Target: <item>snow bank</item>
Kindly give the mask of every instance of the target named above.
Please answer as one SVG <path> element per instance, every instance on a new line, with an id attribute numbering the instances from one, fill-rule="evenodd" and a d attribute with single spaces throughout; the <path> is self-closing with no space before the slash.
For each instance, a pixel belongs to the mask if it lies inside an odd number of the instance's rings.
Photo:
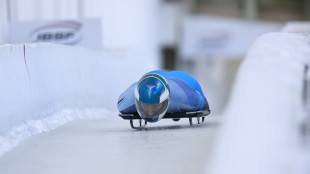
<path id="1" fill-rule="evenodd" d="M 226 113 L 214 154 L 208 173 L 215 174 L 237 173 L 241 174 L 245 173 L 258 174 L 296 173 L 296 161 L 298 148 L 298 115 L 302 106 L 302 94 L 304 65 L 310 60 L 309 38 L 305 35 L 290 33 L 271 33 L 262 36 L 256 41 L 249 51 L 239 70 L 230 101 Z"/>
<path id="2" fill-rule="evenodd" d="M 147 71 L 156 68 L 151 60 L 143 62 L 143 66 L 141 66 L 141 62 L 148 59 L 143 57 L 138 54 L 128 52 L 116 53 L 97 52 L 78 47 L 74 47 L 50 44 L 22 44 L 18 45 L 1 45 L 0 48 L 0 142 L 0 156 L 7 151 L 20 142 L 31 135 L 52 129 L 71 120 L 79 118 L 96 118 L 104 116 L 117 117 L 116 106 L 118 95 L 128 86 L 135 81 Z M 113 111 L 112 115 L 109 111 Z"/>

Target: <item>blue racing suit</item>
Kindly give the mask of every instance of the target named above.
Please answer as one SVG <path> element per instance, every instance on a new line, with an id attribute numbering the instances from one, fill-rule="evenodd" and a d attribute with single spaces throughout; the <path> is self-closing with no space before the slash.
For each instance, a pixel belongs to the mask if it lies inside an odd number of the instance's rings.
<path id="1" fill-rule="evenodd" d="M 167 72 L 159 70 L 155 70 L 146 74 L 158 74 L 164 77 L 167 81 L 170 88 L 170 103 L 168 107 L 167 113 L 174 114 L 187 112 L 192 111 L 205 110 L 209 110 L 209 106 L 207 101 L 198 82 L 192 76 L 187 73 L 180 71 L 175 71 Z M 119 97 L 117 106 L 119 111 L 124 114 L 133 114 L 137 113 L 135 102 L 134 90 L 135 90 L 136 83 L 134 83 L 124 92 Z"/>

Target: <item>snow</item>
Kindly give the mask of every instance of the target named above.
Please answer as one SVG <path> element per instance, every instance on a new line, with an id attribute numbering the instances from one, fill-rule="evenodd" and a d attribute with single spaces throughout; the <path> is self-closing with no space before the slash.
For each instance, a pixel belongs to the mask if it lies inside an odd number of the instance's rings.
<path id="1" fill-rule="evenodd" d="M 92 115 L 99 110 L 99 114 L 103 112 L 116 112 L 116 106 L 118 95 L 128 86 L 149 70 L 159 68 L 154 65 L 153 59 L 142 57 L 140 53 L 127 51 L 110 52 L 89 50 L 81 47 L 75 47 L 51 44 L 36 43 L 34 44 L 0 45 L 0 80 L 1 84 L 0 89 L 0 156 L 11 148 L 32 135 L 55 128 L 71 120 L 82 118 L 92 118 L 97 116 Z M 144 67 L 139 64 L 143 60 L 150 60 L 144 62 Z M 90 111 L 89 115 L 84 113 Z"/>
<path id="2" fill-rule="evenodd" d="M 247 173 L 255 174 L 300 173 L 307 167 L 305 159 L 299 159 L 298 152 L 300 148 L 300 140 L 299 129 L 300 113 L 302 109 L 302 100 L 301 96 L 302 88 L 304 65 L 310 61 L 309 38 L 305 35 L 289 33 L 270 33 L 262 36 L 256 41 L 249 51 L 239 70 L 230 101 L 223 120 L 222 127 L 220 131 L 213 158 L 206 172 L 213 174 L 238 173 L 240 174 Z"/>

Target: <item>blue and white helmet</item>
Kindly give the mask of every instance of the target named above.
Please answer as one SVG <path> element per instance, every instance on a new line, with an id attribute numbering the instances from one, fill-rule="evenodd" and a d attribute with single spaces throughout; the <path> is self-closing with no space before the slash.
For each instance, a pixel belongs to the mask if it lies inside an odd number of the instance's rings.
<path id="1" fill-rule="evenodd" d="M 170 101 L 170 91 L 169 86 L 165 78 L 157 74 L 146 74 L 139 80 L 136 86 L 135 91 L 135 102 L 137 111 L 141 118 L 149 122 L 156 122 L 160 120 L 165 114 L 167 112 Z"/>

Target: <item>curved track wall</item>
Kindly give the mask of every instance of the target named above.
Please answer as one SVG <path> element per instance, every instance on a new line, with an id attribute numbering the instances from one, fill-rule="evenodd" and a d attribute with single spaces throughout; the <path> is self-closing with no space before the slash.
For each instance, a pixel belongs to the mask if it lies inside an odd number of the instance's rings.
<path id="1" fill-rule="evenodd" d="M 296 173 L 299 169 L 298 165 L 302 164 L 298 156 L 299 146 L 299 115 L 302 109 L 302 95 L 304 70 L 305 64 L 309 63 L 310 59 L 309 39 L 308 35 L 288 33 L 271 33 L 260 36 L 249 51 L 238 72 L 230 102 L 227 110 L 219 137 L 214 155 L 214 159 L 210 165 L 210 173 L 214 174 L 231 173 L 273 174 L 278 173 Z"/>
<path id="2" fill-rule="evenodd" d="M 102 117 L 108 110 L 114 112 L 108 116 L 117 117 L 116 106 L 118 95 L 147 71 L 157 68 L 146 61 L 141 66 L 141 61 L 137 61 L 138 54 L 128 52 L 124 53 L 109 53 L 84 49 L 84 48 L 50 44 L 37 44 L 4 45 L 0 46 L 0 155 L 24 139 L 30 136 L 56 127 L 70 120 L 78 118 L 85 118 Z"/>

